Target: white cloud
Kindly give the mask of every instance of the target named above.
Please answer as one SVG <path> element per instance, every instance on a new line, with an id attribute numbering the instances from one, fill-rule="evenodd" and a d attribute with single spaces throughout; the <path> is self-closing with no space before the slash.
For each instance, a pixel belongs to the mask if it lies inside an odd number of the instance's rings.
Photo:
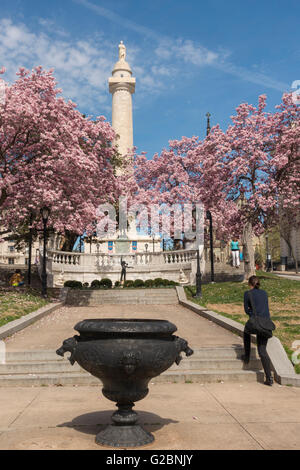
<path id="1" fill-rule="evenodd" d="M 198 66 L 212 66 L 227 73 L 246 81 L 260 85 L 269 88 L 281 91 L 286 91 L 290 86 L 262 73 L 252 71 L 240 66 L 238 66 L 227 61 L 228 57 L 231 53 L 220 48 L 218 51 L 211 51 L 201 45 L 189 40 L 179 38 L 175 40 L 168 36 L 160 34 L 153 30 L 119 15 L 113 11 L 94 4 L 87 0 L 71 0 L 75 3 L 79 4 L 92 11 L 96 14 L 139 34 L 144 37 L 149 38 L 157 42 L 155 53 L 158 60 L 167 61 L 181 60 L 191 65 Z"/>
<path id="2" fill-rule="evenodd" d="M 41 64 L 46 69 L 54 68 L 54 75 L 66 98 L 74 100 L 79 106 L 96 114 L 103 114 L 99 103 L 110 103 L 110 96 L 108 92 L 107 80 L 110 75 L 114 59 L 117 53 L 116 45 L 99 39 L 95 46 L 95 38 L 88 40 L 73 40 L 50 35 L 46 32 L 32 32 L 22 23 L 15 24 L 9 19 L 1 19 L 0 24 L 1 33 L 0 52 L 0 66 L 5 66 L 7 71 L 4 78 L 10 82 L 15 80 L 15 74 L 20 66 L 30 69 Z"/>
<path id="3" fill-rule="evenodd" d="M 111 74 L 114 62 L 118 59 L 118 45 L 98 35 L 86 40 L 70 38 L 65 35 L 48 33 L 48 29 L 55 31 L 54 25 L 44 19 L 37 21 L 42 26 L 50 26 L 40 32 L 32 32 L 22 23 L 15 23 L 9 19 L 1 19 L 0 24 L 1 35 L 0 50 L 0 67 L 5 66 L 7 72 L 4 77 L 9 83 L 16 79 L 16 73 L 21 66 L 30 69 L 40 65 L 47 69 L 54 69 L 54 75 L 65 98 L 70 99 L 77 103 L 80 109 L 96 115 L 106 113 L 110 114 L 111 108 L 111 97 L 108 90 L 108 79 Z M 167 84 L 160 79 L 162 76 L 171 75 L 173 69 L 159 61 L 153 65 L 153 51 L 149 50 L 146 56 L 143 50 L 135 45 L 129 45 L 127 58 L 136 77 L 139 90 L 138 101 L 144 99 L 145 95 L 156 94 L 166 88 Z"/>
<path id="4" fill-rule="evenodd" d="M 59 28 L 55 23 L 55 22 L 49 19 L 41 18 L 39 18 L 38 21 L 41 26 L 49 32 L 51 33 L 55 33 L 57 35 L 64 37 L 68 37 L 69 35 L 69 33 L 63 29 Z"/>
<path id="5" fill-rule="evenodd" d="M 175 72 L 176 74 L 176 68 L 171 66 L 161 65 L 155 65 L 151 67 L 151 70 L 154 75 L 159 76 L 159 75 L 167 77 L 168 76 L 172 76 Z"/>
<path id="6" fill-rule="evenodd" d="M 211 65 L 219 58 L 218 54 L 214 52 L 207 49 L 201 45 L 197 44 L 190 40 L 186 40 L 178 39 L 172 46 L 171 50 L 174 56 L 183 61 L 197 66 Z"/>
<path id="7" fill-rule="evenodd" d="M 46 69 L 54 68 L 54 75 L 65 97 L 76 102 L 80 110 L 96 115 L 110 113 L 111 103 L 107 80 L 111 73 L 114 62 L 118 59 L 118 45 L 97 32 L 93 37 L 83 39 L 71 37 L 68 33 L 58 28 L 52 20 L 42 18 L 37 21 L 37 26 L 31 31 L 24 23 L 17 23 L 9 19 L 0 19 L 1 38 L 0 43 L 0 67 L 5 66 L 7 70 L 4 79 L 10 81 L 16 80 L 15 74 L 20 66 L 30 69 L 41 64 Z M 193 41 L 180 38 L 172 40 L 149 29 L 122 18 L 110 11 L 96 6 L 85 0 L 74 0 L 113 22 L 120 23 L 140 34 L 147 40 L 147 48 L 144 41 L 139 44 L 127 44 L 127 59 L 137 80 L 138 93 L 135 99 L 136 107 L 148 96 L 156 95 L 174 87 L 178 78 L 182 79 L 183 75 L 193 74 L 197 68 L 210 66 L 244 80 L 278 90 L 286 90 L 286 85 L 264 74 L 237 66 L 229 61 L 229 52 L 224 50 L 212 51 Z"/>
<path id="8" fill-rule="evenodd" d="M 265 74 L 258 71 L 254 71 L 247 69 L 243 67 L 237 66 L 229 62 L 224 61 L 215 64 L 215 67 L 221 70 L 226 73 L 242 79 L 242 80 L 250 82 L 259 85 L 263 86 L 264 88 L 268 88 L 283 92 L 288 91 L 289 85 Z"/>

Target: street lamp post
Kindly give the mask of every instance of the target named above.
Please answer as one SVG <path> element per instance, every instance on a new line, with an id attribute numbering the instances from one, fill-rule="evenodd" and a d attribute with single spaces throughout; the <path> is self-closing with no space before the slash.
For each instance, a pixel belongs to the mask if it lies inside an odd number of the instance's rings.
<path id="1" fill-rule="evenodd" d="M 210 132 L 211 128 L 210 121 L 211 114 L 209 112 L 206 114 L 207 120 L 207 126 L 206 135 L 208 136 Z"/>
<path id="2" fill-rule="evenodd" d="M 210 211 L 208 209 L 206 212 L 206 217 L 209 221 L 210 240 L 210 252 L 211 270 L 211 281 L 213 284 L 214 280 L 214 257 L 213 238 L 213 232 L 212 215 Z"/>
<path id="3" fill-rule="evenodd" d="M 153 254 L 155 251 L 155 235 L 152 236 L 153 248 Z"/>
<path id="4" fill-rule="evenodd" d="M 271 268 L 271 256 L 269 252 L 269 239 L 268 235 L 265 236 L 266 244 L 266 271 L 269 272 L 270 272 Z"/>
<path id="5" fill-rule="evenodd" d="M 42 296 L 45 297 L 47 296 L 47 278 L 46 261 L 46 257 L 47 235 L 47 224 L 50 213 L 50 209 L 47 207 L 43 207 L 41 210 L 41 214 L 43 222 L 43 255 L 42 276 Z"/>
<path id="6" fill-rule="evenodd" d="M 31 276 L 32 258 L 32 238 L 33 232 L 32 228 L 33 218 L 33 214 L 31 211 L 30 215 L 29 226 L 29 238 L 28 257 L 28 271 L 27 280 L 28 286 L 31 286 Z"/>
<path id="7" fill-rule="evenodd" d="M 202 278 L 200 266 L 200 257 L 199 248 L 198 246 L 197 253 L 197 262 L 196 281 L 196 293 L 194 297 L 197 298 L 202 298 Z"/>

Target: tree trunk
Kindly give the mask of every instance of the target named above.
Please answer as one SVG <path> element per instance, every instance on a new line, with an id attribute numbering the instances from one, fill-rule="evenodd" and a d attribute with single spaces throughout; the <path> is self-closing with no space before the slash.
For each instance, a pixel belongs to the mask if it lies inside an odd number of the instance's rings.
<path id="1" fill-rule="evenodd" d="M 295 256 L 295 270 L 297 274 L 299 272 L 299 268 L 297 256 Z"/>
<path id="2" fill-rule="evenodd" d="M 248 280 L 250 276 L 255 275 L 255 261 L 253 245 L 252 236 L 253 238 L 252 223 L 247 221 L 243 228 L 242 243 L 243 243 L 244 251 L 243 255 L 244 255 L 245 276 L 245 280 Z"/>
<path id="3" fill-rule="evenodd" d="M 295 263 L 295 270 L 297 274 L 298 272 L 298 267 L 299 269 L 298 263 L 297 254 L 294 249 L 293 246 L 292 242 L 289 246 L 290 246 L 291 254 L 293 259 Z"/>

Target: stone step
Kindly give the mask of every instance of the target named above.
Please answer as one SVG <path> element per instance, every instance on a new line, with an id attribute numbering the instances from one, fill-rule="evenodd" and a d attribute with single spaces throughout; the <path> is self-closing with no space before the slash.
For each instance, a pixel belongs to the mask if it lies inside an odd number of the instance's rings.
<path id="1" fill-rule="evenodd" d="M 2 375 L 13 374 L 38 374 L 42 373 L 46 374 L 75 372 L 82 373 L 86 373 L 76 362 L 72 367 L 68 360 L 59 360 L 57 361 L 51 361 L 39 362 L 35 361 L 25 362 L 9 362 L 5 364 L 0 364 L 0 382 Z M 261 370 L 261 362 L 257 359 L 251 360 L 249 364 L 246 367 L 241 360 L 233 359 L 206 359 L 188 358 L 182 360 L 179 365 L 174 364 L 169 370 L 175 370 L 173 371 L 184 370 L 210 371 L 217 370 L 242 370 L 246 369 L 253 370 Z"/>
<path id="2" fill-rule="evenodd" d="M 66 305 L 81 306 L 96 306 L 104 304 L 119 305 L 171 305 L 178 304 L 178 300 L 167 297 L 166 298 L 160 297 L 150 298 L 134 297 L 124 299 L 119 299 L 115 298 L 111 299 L 90 299 L 86 302 L 73 303 L 69 303 Z"/>
<path id="3" fill-rule="evenodd" d="M 243 349 L 241 345 L 235 346 L 205 347 L 195 349 L 193 356 L 187 358 L 182 354 L 183 359 L 178 366 L 175 364 L 160 376 L 155 378 L 151 382 L 155 383 L 168 382 L 197 382 L 202 383 L 242 381 L 257 381 L 260 375 L 261 363 L 257 356 L 256 348 L 251 349 L 251 359 L 249 365 L 245 366 L 241 360 Z M 99 384 L 99 380 L 92 376 L 77 364 L 71 365 L 67 359 L 69 352 L 63 358 L 57 355 L 54 350 L 32 350 L 30 351 L 8 351 L 6 355 L 6 364 L 0 364 L 0 387 L 11 386 L 82 385 L 88 385 Z"/>
<path id="4" fill-rule="evenodd" d="M 244 354 L 244 350 L 243 346 L 219 346 L 214 347 L 205 347 L 199 348 L 194 350 L 193 358 L 197 357 L 203 359 L 240 359 L 243 354 Z M 259 358 L 257 351 L 257 349 L 252 347 L 250 355 L 251 359 Z"/>
<path id="5" fill-rule="evenodd" d="M 189 382 L 194 383 L 204 383 L 237 382 L 243 382 L 258 381 L 262 382 L 264 378 L 264 375 L 262 371 L 241 370 L 241 371 L 222 370 L 214 371 L 196 371 L 184 370 L 179 373 L 174 372 L 169 370 L 160 376 L 156 377 L 153 381 L 155 383 L 164 383 L 168 382 L 179 383 L 185 383 Z"/>
<path id="6" fill-rule="evenodd" d="M 69 290 L 66 300 L 66 303 L 70 305 L 97 305 L 105 303 L 116 304 L 178 304 L 178 298 L 176 290 L 172 288 L 166 289 L 165 287 L 160 289 L 148 289 L 104 290 L 85 291 L 83 290 Z"/>
<path id="7" fill-rule="evenodd" d="M 183 359 L 179 365 L 172 366 L 169 370 L 177 370 L 175 369 L 184 370 L 188 369 L 191 370 L 203 371 L 226 370 L 233 370 L 231 371 L 240 370 L 261 370 L 262 368 L 261 361 L 258 359 L 251 359 L 249 364 L 245 365 L 242 360 L 238 359 L 196 359 Z"/>
<path id="8" fill-rule="evenodd" d="M 7 375 L 42 374 L 51 374 L 56 373 L 60 374 L 77 372 L 78 373 L 87 373 L 76 363 L 72 366 L 69 361 L 64 360 L 60 361 L 56 361 L 36 362 L 32 361 L 28 363 L 26 362 L 18 362 L 16 363 L 10 362 L 6 364 L 0 364 L 0 383 L 3 375 Z"/>
<path id="9" fill-rule="evenodd" d="M 8 351 L 6 354 L 6 363 L 13 362 L 27 362 L 34 361 L 38 362 L 51 361 L 66 361 L 69 353 L 66 353 L 64 358 L 60 356 L 58 356 L 54 350 L 29 350 L 25 351 Z M 194 358 L 203 359 L 240 359 L 240 358 L 244 351 L 242 346 L 233 347 L 206 347 L 194 349 L 194 354 L 188 359 L 196 359 Z M 251 348 L 251 358 L 258 358 L 256 348 Z M 59 347 L 60 343 L 56 346 Z M 184 353 L 182 355 L 184 358 Z"/>
<path id="10" fill-rule="evenodd" d="M 78 373 L 69 372 L 71 373 L 59 374 L 14 374 L 10 375 L 8 374 L 0 376 L 0 387 L 13 387 L 17 386 L 21 387 L 34 386 L 42 386 L 55 385 L 59 386 L 70 385 L 97 385 L 101 382 L 96 378 L 87 373 Z"/>
<path id="11" fill-rule="evenodd" d="M 181 371 L 168 371 L 159 376 L 152 379 L 150 383 L 207 383 L 263 381 L 263 373 L 259 371 L 250 371 L 246 370 L 240 371 L 231 371 L 225 370 L 201 372 L 186 370 Z M 2 375 L 0 379 L 0 387 L 25 386 L 41 386 L 54 385 L 58 386 L 73 385 L 102 385 L 99 380 L 87 373 L 78 373 L 55 374 L 32 374 Z"/>
<path id="12" fill-rule="evenodd" d="M 129 292 L 124 295 L 118 295 L 94 293 L 94 294 L 90 296 L 90 298 L 113 299 L 121 299 L 123 300 L 127 298 L 138 298 L 136 297 L 143 298 L 147 298 L 155 296 L 155 297 L 166 298 L 177 298 L 177 297 L 176 293 L 160 293 L 159 291 L 156 293 L 152 293 L 151 295 L 147 295 L 144 293 L 134 293 Z"/>

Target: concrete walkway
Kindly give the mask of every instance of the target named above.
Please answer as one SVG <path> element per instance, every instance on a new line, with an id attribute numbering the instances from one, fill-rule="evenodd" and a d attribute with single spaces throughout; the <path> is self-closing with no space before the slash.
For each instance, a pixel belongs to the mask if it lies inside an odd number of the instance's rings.
<path id="1" fill-rule="evenodd" d="M 22 331 L 5 340 L 6 346 L 8 351 L 15 351 L 56 349 L 61 346 L 63 340 L 78 333 L 73 328 L 76 323 L 84 319 L 93 318 L 141 318 L 166 319 L 172 322 L 177 326 L 178 330 L 176 334 L 187 340 L 191 348 L 198 348 L 206 346 L 221 346 L 242 345 L 241 338 L 222 328 L 214 323 L 200 317 L 195 313 L 177 304 L 167 305 L 110 305 L 106 304 L 93 307 L 71 307 L 65 306 Z"/>
<path id="2" fill-rule="evenodd" d="M 300 274 L 295 272 L 290 272 L 274 271 L 273 273 L 277 275 L 278 277 L 285 278 L 287 279 L 300 281 Z"/>
<path id="3" fill-rule="evenodd" d="M 150 385 L 150 391 L 147 397 L 136 405 L 135 409 L 139 414 L 139 422 L 155 436 L 155 442 L 144 448 L 148 450 L 164 449 L 168 450 L 235 449 L 253 450 L 270 449 L 300 449 L 300 389 L 276 385 L 271 388 L 257 383 L 237 384 L 162 384 Z M 0 389 L 1 408 L 0 431 L 0 449 L 26 450 L 73 449 L 108 449 L 95 444 L 95 435 L 110 422 L 110 417 L 115 409 L 114 404 L 103 397 L 98 386 L 92 387 L 53 387 Z"/>

